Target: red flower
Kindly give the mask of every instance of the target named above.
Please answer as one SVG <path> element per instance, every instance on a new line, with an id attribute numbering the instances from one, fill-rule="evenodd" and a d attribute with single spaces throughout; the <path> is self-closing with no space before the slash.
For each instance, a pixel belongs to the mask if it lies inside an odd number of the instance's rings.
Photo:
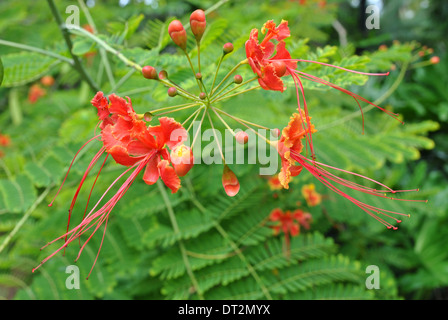
<path id="1" fill-rule="evenodd" d="M 39 84 L 33 84 L 30 88 L 29 90 L 28 97 L 29 102 L 33 104 L 39 100 L 39 99 L 47 94 L 46 90 L 42 88 Z"/>
<path id="2" fill-rule="evenodd" d="M 301 115 L 295 113 L 290 119 L 290 121 L 287 127 L 283 129 L 282 135 L 278 143 L 277 149 L 281 158 L 281 163 L 282 167 L 278 176 L 281 184 L 285 189 L 289 189 L 289 184 L 291 177 L 299 175 L 302 170 L 302 167 L 296 165 L 296 161 L 291 156 L 291 150 L 301 154 L 304 146 L 302 140 L 309 134 L 316 132 L 313 125 L 310 126 L 311 130 L 305 129 L 304 122 L 304 116 L 302 111 Z"/>
<path id="3" fill-rule="evenodd" d="M 65 248 L 71 242 L 90 230 L 91 234 L 79 251 L 77 260 L 85 246 L 101 225 L 105 224 L 106 228 L 110 213 L 132 184 L 140 173 L 144 170 L 143 179 L 147 184 L 154 184 L 160 176 L 165 185 L 175 193 L 180 187 L 180 180 L 170 163 L 170 154 L 166 147 L 172 149 L 186 140 L 187 133 L 183 126 L 170 118 L 159 118 L 160 125 L 147 127 L 145 123 L 135 112 L 128 97 L 128 101 L 113 94 L 106 98 L 102 92 L 98 92 L 91 102 L 97 108 L 102 132 L 85 143 L 76 154 L 67 173 L 66 178 L 79 152 L 89 143 L 101 137 L 103 145 L 93 158 L 84 174 L 72 200 L 70 207 L 66 233 L 46 245 L 51 244 L 63 238 L 65 243 L 46 258 L 35 268 L 33 272 L 58 252 Z M 107 154 L 97 174 L 93 188 L 109 155 L 111 155 L 117 163 L 128 167 L 108 188 L 91 210 L 87 212 L 90 196 L 89 196 L 82 220 L 76 227 L 69 230 L 71 215 L 74 208 L 80 191 L 88 175 L 95 165 L 104 154 Z M 102 200 L 115 185 L 129 172 L 131 172 L 115 194 L 105 203 L 101 206 Z M 65 181 L 65 179 L 56 195 L 56 197 Z M 92 268 L 96 263 L 96 258 Z M 53 200 L 49 206 L 53 204 Z M 98 253 L 101 249 L 101 244 Z"/>
<path id="4" fill-rule="evenodd" d="M 297 209 L 293 212 L 289 211 L 283 212 L 281 209 L 277 208 L 270 213 L 270 220 L 278 224 L 273 226 L 274 233 L 277 234 L 281 231 L 285 234 L 285 249 L 286 255 L 289 255 L 290 249 L 290 236 L 294 237 L 300 235 L 300 226 L 302 226 L 306 229 L 309 229 L 312 218 L 310 214 L 303 211 L 304 210 Z"/>
<path id="5" fill-rule="evenodd" d="M 279 175 L 274 175 L 273 177 L 269 178 L 268 183 L 270 190 L 279 190 L 283 189 L 283 187 L 278 176 Z"/>
<path id="6" fill-rule="evenodd" d="M 308 213 L 306 213 L 302 210 L 298 209 L 292 212 L 288 210 L 289 211 L 283 212 L 281 209 L 277 208 L 271 212 L 270 216 L 270 220 L 274 222 L 279 222 L 279 224 L 273 227 L 275 233 L 277 234 L 281 231 L 286 235 L 297 236 L 300 232 L 300 225 L 309 230 L 309 224 L 311 220 L 311 215 Z"/>
<path id="7" fill-rule="evenodd" d="M 306 201 L 308 206 L 316 206 L 320 204 L 322 200 L 322 196 L 318 193 L 315 190 L 315 185 L 311 183 L 311 184 L 304 185 L 302 188 L 302 194 L 304 197 Z"/>
<path id="8" fill-rule="evenodd" d="M 180 123 L 171 118 L 164 117 L 159 119 L 161 125 L 145 128 L 135 134 L 135 140 L 132 140 L 127 146 L 128 155 L 137 156 L 133 159 L 140 159 L 149 155 L 152 155 L 145 169 L 143 176 L 143 180 L 150 185 L 155 184 L 160 176 L 166 186 L 170 188 L 174 194 L 180 187 L 180 180 L 173 167 L 169 166 L 170 162 L 170 154 L 166 148 L 167 145 L 171 150 L 186 140 L 187 133 Z"/>
<path id="9" fill-rule="evenodd" d="M 283 92 L 285 88 L 283 82 L 280 78 L 290 74 L 287 68 L 295 69 L 298 63 L 294 61 L 285 61 L 292 58 L 286 49 L 284 39 L 290 36 L 288 22 L 283 20 L 278 27 L 271 19 L 262 27 L 262 34 L 266 33 L 265 37 L 261 43 L 258 42 L 258 29 L 251 30 L 250 36 L 245 45 L 247 60 L 253 71 L 259 77 L 258 81 L 262 88 L 266 90 L 274 90 Z M 270 40 L 277 40 L 276 44 Z M 276 53 L 273 57 L 274 51 Z"/>
<path id="10" fill-rule="evenodd" d="M 10 144 L 10 137 L 7 135 L 0 134 L 0 146 L 9 146 Z"/>
<path id="11" fill-rule="evenodd" d="M 409 216 L 406 214 L 382 209 L 362 202 L 356 199 L 347 193 L 338 188 L 337 184 L 352 190 L 388 199 L 406 201 L 415 201 L 424 202 L 419 200 L 406 200 L 394 198 L 387 196 L 387 193 L 395 194 L 399 192 L 418 191 L 416 190 L 394 190 L 379 182 L 359 174 L 340 169 L 318 162 L 314 158 L 310 159 L 301 154 L 303 147 L 300 140 L 304 137 L 308 138 L 303 127 L 302 115 L 294 114 L 288 126 L 283 130 L 281 139 L 278 144 L 278 150 L 282 160 L 282 170 L 279 176 L 280 180 L 286 189 L 289 181 L 289 176 L 293 176 L 297 170 L 304 168 L 312 174 L 317 179 L 327 187 L 338 194 L 349 200 L 389 229 L 398 229 L 382 217 L 389 218 L 400 224 L 401 220 L 392 215 Z M 380 187 L 379 189 L 367 187 L 361 185 L 342 178 L 327 170 L 327 168 L 336 171 L 356 176 L 374 183 Z M 311 133 L 314 133 L 314 126 L 311 124 Z M 296 161 L 300 166 L 293 165 Z"/>

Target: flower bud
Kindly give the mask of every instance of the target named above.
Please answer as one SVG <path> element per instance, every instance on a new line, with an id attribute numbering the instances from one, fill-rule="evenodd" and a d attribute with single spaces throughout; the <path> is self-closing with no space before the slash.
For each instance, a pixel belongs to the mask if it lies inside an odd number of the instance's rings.
<path id="1" fill-rule="evenodd" d="M 168 95 L 171 97 L 173 97 L 177 95 L 177 89 L 174 87 L 170 87 L 168 90 Z"/>
<path id="2" fill-rule="evenodd" d="M 281 133 L 280 129 L 276 128 L 271 131 L 272 132 L 272 136 L 276 138 L 280 136 L 281 134 Z"/>
<path id="3" fill-rule="evenodd" d="M 52 86 L 55 82 L 54 78 L 52 76 L 48 75 L 47 75 L 43 77 L 42 77 L 40 81 L 44 86 L 48 87 Z"/>
<path id="4" fill-rule="evenodd" d="M 202 74 L 198 72 L 199 73 L 196 73 L 195 77 L 197 77 L 195 78 L 199 80 L 202 79 Z"/>
<path id="5" fill-rule="evenodd" d="M 225 45 L 224 43 L 223 50 L 223 54 L 225 55 L 231 53 L 234 49 L 234 47 L 232 43 L 226 43 Z"/>
<path id="6" fill-rule="evenodd" d="M 226 193 L 228 196 L 232 197 L 236 195 L 239 192 L 240 186 L 239 182 L 236 176 L 226 164 L 225 163 L 222 178 L 222 183 Z"/>
<path id="7" fill-rule="evenodd" d="M 202 100 L 206 99 L 206 93 L 205 92 L 201 92 L 199 95 L 199 98 Z"/>
<path id="8" fill-rule="evenodd" d="M 249 137 L 247 133 L 243 131 L 239 131 L 235 136 L 235 138 L 238 143 L 243 145 L 247 143 Z"/>
<path id="9" fill-rule="evenodd" d="M 168 31 L 169 34 L 174 43 L 180 47 L 181 49 L 186 50 L 187 41 L 187 37 L 186 32 L 182 24 L 179 20 L 174 20 L 169 24 Z"/>
<path id="10" fill-rule="evenodd" d="M 235 75 L 234 78 L 234 83 L 237 84 L 241 84 L 243 80 L 242 76 L 240 75 Z"/>
<path id="11" fill-rule="evenodd" d="M 440 58 L 437 56 L 433 56 L 432 58 L 431 56 L 430 62 L 433 64 L 438 64 L 440 62 Z"/>
<path id="12" fill-rule="evenodd" d="M 170 156 L 173 167 L 176 173 L 180 178 L 186 175 L 194 165 L 194 157 L 191 149 L 183 144 L 182 145 L 176 146 L 171 152 Z"/>
<path id="13" fill-rule="evenodd" d="M 190 24 L 191 30 L 195 37 L 198 43 L 201 39 L 206 28 L 206 19 L 204 11 L 200 9 L 198 9 L 193 12 L 190 17 Z"/>
<path id="14" fill-rule="evenodd" d="M 159 75 L 159 78 L 163 80 L 168 78 L 168 76 L 167 71 L 163 70 L 161 72 L 160 70 L 158 77 Z"/>
<path id="15" fill-rule="evenodd" d="M 144 66 L 142 69 L 142 73 L 145 78 L 148 79 L 158 79 L 157 72 L 155 68 L 151 66 Z"/>

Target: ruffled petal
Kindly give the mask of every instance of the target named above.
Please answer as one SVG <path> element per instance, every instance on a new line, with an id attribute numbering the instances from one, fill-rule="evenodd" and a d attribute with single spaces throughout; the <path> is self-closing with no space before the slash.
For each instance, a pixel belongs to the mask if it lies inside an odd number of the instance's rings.
<path id="1" fill-rule="evenodd" d="M 169 162 L 166 160 L 161 160 L 158 165 L 160 176 L 162 180 L 165 184 L 167 187 L 171 189 L 172 193 L 176 193 L 180 187 L 181 183 L 180 179 L 175 172 L 173 167 L 169 166 Z"/>
<path id="2" fill-rule="evenodd" d="M 149 160 L 144 172 L 143 177 L 144 182 L 149 185 L 152 185 L 156 183 L 160 175 L 159 173 L 158 164 L 160 160 L 160 157 L 156 156 L 154 156 Z"/>

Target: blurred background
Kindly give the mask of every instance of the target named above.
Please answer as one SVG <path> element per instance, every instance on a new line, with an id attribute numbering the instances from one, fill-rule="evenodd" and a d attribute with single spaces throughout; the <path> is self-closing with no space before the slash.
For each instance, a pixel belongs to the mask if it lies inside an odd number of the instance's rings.
<path id="1" fill-rule="evenodd" d="M 273 177 L 259 176 L 259 165 L 232 166 L 242 186 L 238 196 L 227 198 L 221 183 L 222 165 L 196 165 L 183 180 L 180 192 L 163 197 L 163 190 L 137 179 L 111 213 L 101 250 L 91 276 L 86 280 L 101 243 L 103 228 L 90 241 L 75 264 L 79 246 L 76 241 L 32 274 L 31 270 L 58 247 L 57 243 L 40 251 L 45 244 L 66 232 L 67 212 L 80 179 L 101 143 L 91 144 L 79 155 L 55 203 L 49 207 L 77 150 L 96 133 L 97 115 L 90 102 L 96 91 L 69 63 L 72 59 L 49 3 L 53 1 L 6 1 L 0 2 L 0 55 L 3 79 L 0 89 L 0 298 L 5 299 L 411 299 L 448 299 L 448 162 L 448 61 L 447 56 L 448 2 L 440 0 L 380 0 L 198 1 L 118 0 L 54 1 L 63 22 L 79 11 L 79 25 L 131 60 L 167 70 L 172 80 L 193 91 L 196 84 L 184 57 L 168 38 L 167 25 L 175 17 L 187 25 L 190 13 L 199 8 L 207 11 L 207 30 L 201 43 L 204 82 L 210 86 L 224 43 L 232 42 L 236 50 L 223 61 L 218 78 L 222 78 L 234 65 L 245 58 L 244 44 L 253 28 L 260 29 L 267 20 L 288 20 L 291 33 L 286 45 L 293 58 L 319 61 L 366 72 L 391 72 L 387 77 L 367 77 L 313 64 L 299 63 L 299 69 L 348 89 L 400 115 L 404 125 L 379 110 L 364 103 L 365 135 L 358 106 L 352 97 L 320 84 L 304 81 L 309 110 L 318 131 L 313 139 L 319 159 L 327 164 L 366 175 L 397 189 L 416 189 L 420 191 L 396 196 L 404 200 L 428 200 L 428 203 L 385 199 L 356 194 L 358 200 L 389 210 L 410 214 L 395 231 L 388 229 L 347 200 L 330 191 L 305 171 L 293 180 L 288 190 L 278 190 Z M 137 113 L 183 102 L 166 97 L 166 88 L 143 78 L 90 38 L 72 32 L 73 53 L 101 92 L 129 96 Z M 256 90 L 220 104 L 225 111 L 270 128 L 285 127 L 297 106 L 294 82 L 284 79 L 288 89 L 284 93 Z M 298 235 L 290 237 L 289 252 L 285 233 L 276 233 L 270 214 L 276 208 L 286 211 L 302 210 L 312 216 L 310 225 L 302 224 Z M 90 208 L 124 169 L 109 159 L 92 193 Z M 96 174 L 91 174 L 81 190 L 72 220 L 80 223 Z M 312 204 L 302 191 L 303 187 L 314 183 L 320 201 Z M 188 50 L 194 61 L 198 53 L 189 30 Z M 77 266 L 80 277 L 78 290 L 69 284 L 74 281 L 71 266 Z M 180 231 L 175 233 L 168 212 L 174 213 Z M 254 76 L 249 67 L 240 72 L 245 80 Z M 187 118 L 189 114 L 180 112 L 173 115 L 179 122 Z M 369 289 L 365 282 L 374 281 L 380 288 Z M 371 265 L 378 267 L 378 274 L 369 274 Z M 216 121 L 217 129 L 226 128 Z"/>

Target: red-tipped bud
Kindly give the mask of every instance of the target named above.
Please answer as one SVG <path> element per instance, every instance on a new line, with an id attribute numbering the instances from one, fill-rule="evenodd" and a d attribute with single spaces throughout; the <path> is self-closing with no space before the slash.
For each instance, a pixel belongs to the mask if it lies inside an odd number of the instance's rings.
<path id="1" fill-rule="evenodd" d="M 198 9 L 193 12 L 190 17 L 190 24 L 191 30 L 195 37 L 198 43 L 200 41 L 203 35 L 206 28 L 206 19 L 204 11 L 200 9 Z"/>
<path id="2" fill-rule="evenodd" d="M 154 115 L 150 112 L 145 112 L 143 116 L 143 119 L 148 122 L 150 122 L 152 120 L 153 116 Z"/>
<path id="3" fill-rule="evenodd" d="M 151 66 L 144 66 L 142 69 L 142 73 L 145 78 L 150 79 L 158 79 L 158 77 L 157 72 L 155 68 Z"/>
<path id="4" fill-rule="evenodd" d="M 273 137 L 277 138 L 278 137 L 282 134 L 281 133 L 280 129 L 276 128 L 272 130 L 271 129 Z"/>
<path id="5" fill-rule="evenodd" d="M 222 183 L 226 193 L 228 196 L 232 197 L 236 195 L 239 192 L 240 186 L 239 182 L 236 176 L 226 164 L 225 163 L 224 167 L 222 179 Z"/>
<path id="6" fill-rule="evenodd" d="M 173 97 L 177 95 L 177 89 L 174 87 L 170 87 L 168 90 L 168 95 L 171 97 Z"/>
<path id="7" fill-rule="evenodd" d="M 278 77 L 282 77 L 286 72 L 286 64 L 282 61 L 274 61 L 272 64 L 275 70 L 275 72 Z"/>
<path id="8" fill-rule="evenodd" d="M 171 152 L 170 156 L 173 167 L 176 173 L 180 178 L 186 175 L 194 165 L 194 158 L 192 150 L 188 147 L 182 144 L 183 145 L 176 146 Z"/>
<path id="9" fill-rule="evenodd" d="M 234 78 L 234 83 L 237 84 L 241 84 L 243 80 L 242 76 L 240 75 L 235 75 Z"/>
<path id="10" fill-rule="evenodd" d="M 206 93 L 202 92 L 199 94 L 199 98 L 202 100 L 206 99 Z"/>
<path id="11" fill-rule="evenodd" d="M 231 53 L 234 49 L 234 47 L 232 43 L 226 43 L 225 45 L 224 43 L 223 50 L 223 54 L 225 55 Z"/>
<path id="12" fill-rule="evenodd" d="M 163 80 L 168 78 L 168 76 L 167 71 L 163 70 L 161 71 L 160 71 L 158 75 L 160 79 L 161 79 Z"/>
<path id="13" fill-rule="evenodd" d="M 202 74 L 198 72 L 199 73 L 196 73 L 195 77 L 197 77 L 195 78 L 199 80 L 202 79 Z"/>
<path id="14" fill-rule="evenodd" d="M 181 49 L 186 50 L 187 40 L 187 35 L 185 30 L 182 24 L 179 20 L 174 20 L 169 24 L 168 31 L 169 34 L 174 43 L 180 47 Z"/>
<path id="15" fill-rule="evenodd" d="M 249 138 L 248 134 L 242 130 L 235 135 L 235 138 L 238 143 L 243 145 L 247 143 Z"/>
<path id="16" fill-rule="evenodd" d="M 437 56 L 433 56 L 432 58 L 431 56 L 430 62 L 433 64 L 438 64 L 440 62 L 440 58 Z"/>

